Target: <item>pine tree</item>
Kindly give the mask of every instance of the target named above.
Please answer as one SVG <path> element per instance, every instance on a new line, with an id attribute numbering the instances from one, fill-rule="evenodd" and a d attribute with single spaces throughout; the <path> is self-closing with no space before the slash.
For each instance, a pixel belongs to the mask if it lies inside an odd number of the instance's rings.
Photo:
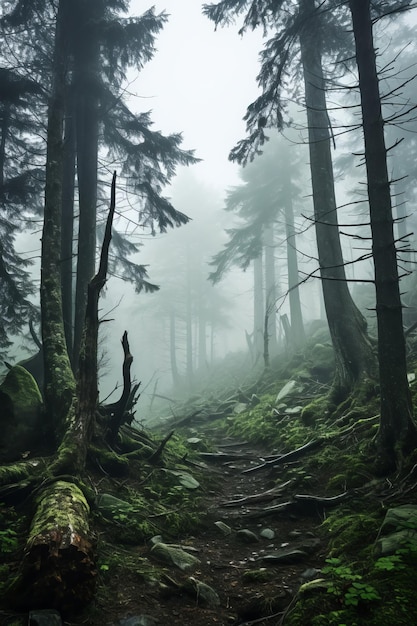
<path id="1" fill-rule="evenodd" d="M 27 138 L 34 129 L 34 121 L 29 112 L 33 108 L 34 100 L 40 93 L 40 88 L 36 83 L 5 67 L 0 69 L 0 351 L 11 345 L 13 337 L 19 333 L 32 317 L 37 317 L 36 307 L 30 298 L 35 292 L 35 286 L 32 282 L 29 269 L 31 262 L 17 253 L 15 245 L 16 236 L 21 230 L 26 221 L 35 215 L 39 205 L 39 198 L 43 180 L 42 170 L 31 164 L 31 156 L 37 147 Z"/>
<path id="2" fill-rule="evenodd" d="M 237 144 L 230 154 L 230 158 L 244 164 L 259 154 L 267 138 L 264 131 L 266 127 L 282 129 L 284 125 L 285 99 L 286 90 L 296 92 L 300 81 L 300 46 L 304 73 L 303 78 L 308 121 L 310 156 L 319 264 L 327 317 L 336 358 L 336 368 L 330 400 L 332 404 L 347 397 L 357 383 L 361 383 L 364 376 L 374 375 L 375 358 L 366 330 L 366 321 L 353 302 L 347 287 L 338 229 L 331 155 L 331 132 L 325 98 L 326 85 L 322 72 L 322 54 L 340 52 L 343 30 L 346 19 L 344 7 L 339 5 L 329 12 L 317 12 L 314 0 L 301 0 L 295 4 L 286 0 L 257 2 L 232 0 L 224 0 L 216 5 L 204 5 L 204 13 L 217 24 L 228 24 L 243 14 L 243 24 L 239 32 L 260 27 L 270 36 L 261 54 L 261 69 L 257 79 L 263 93 L 249 106 L 245 117 L 249 136 Z"/>

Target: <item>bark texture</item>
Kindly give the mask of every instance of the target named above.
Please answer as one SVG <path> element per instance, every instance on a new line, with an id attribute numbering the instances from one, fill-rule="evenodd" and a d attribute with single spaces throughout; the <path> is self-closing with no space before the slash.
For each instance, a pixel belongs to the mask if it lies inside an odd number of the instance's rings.
<path id="1" fill-rule="evenodd" d="M 61 217 L 63 159 L 63 125 L 65 106 L 65 93 L 68 62 L 68 43 L 65 32 L 65 25 L 67 13 L 70 8 L 67 0 L 61 0 L 57 13 L 54 58 L 54 80 L 48 110 L 48 130 L 44 222 L 42 237 L 41 290 L 42 333 L 45 385 L 44 390 L 46 407 L 51 424 L 51 430 L 55 432 L 57 442 L 61 439 L 69 426 L 74 421 L 76 413 L 76 386 L 67 350 L 63 321 L 60 263 Z"/>
<path id="2" fill-rule="evenodd" d="M 343 400 L 363 377 L 373 373 L 375 358 L 368 338 L 366 321 L 352 300 L 347 284 L 339 234 L 331 152 L 331 137 L 325 92 L 326 87 L 322 69 L 319 19 L 315 13 L 315 0 L 300 0 L 300 6 L 306 17 L 305 26 L 300 33 L 301 54 L 304 73 L 305 95 L 307 112 L 310 158 L 315 224 L 319 262 L 325 308 L 336 359 L 336 368 L 333 386 L 333 395 L 336 402 Z"/>
<path id="3" fill-rule="evenodd" d="M 12 594 L 19 608 L 54 608 L 66 614 L 73 612 L 75 607 L 83 606 L 93 599 L 97 573 L 88 521 L 90 508 L 79 488 L 72 482 L 57 481 L 43 489 L 37 503 L 37 510 L 32 522 L 26 545 L 21 577 Z"/>
<path id="4" fill-rule="evenodd" d="M 400 462 L 402 454 L 416 445 L 416 428 L 412 418 L 412 401 L 407 378 L 406 349 L 403 328 L 402 313 L 389 179 L 387 167 L 384 127 L 382 113 L 370 10 L 370 0 L 350 0 L 356 48 L 356 57 L 359 75 L 369 202 L 373 245 L 372 249 L 375 273 L 376 302 L 381 409 L 380 426 L 378 438 L 379 448 L 382 455 Z"/>
<path id="5" fill-rule="evenodd" d="M 73 363 L 76 371 L 78 367 L 78 356 L 81 346 L 87 297 L 88 286 L 95 272 L 96 252 L 97 170 L 99 125 L 99 103 L 100 47 L 98 35 L 98 28 L 103 18 L 104 2 L 91 0 L 87 3 L 77 1 L 80 22 L 77 29 L 74 47 L 76 110 L 77 170 L 79 197 L 78 255 L 75 306 Z"/>

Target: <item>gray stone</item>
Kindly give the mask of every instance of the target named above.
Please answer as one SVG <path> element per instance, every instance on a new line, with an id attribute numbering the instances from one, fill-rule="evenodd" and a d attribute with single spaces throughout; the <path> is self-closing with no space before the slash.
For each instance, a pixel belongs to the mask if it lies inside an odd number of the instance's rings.
<path id="1" fill-rule="evenodd" d="M 10 369 L 0 387 L 0 405 L 2 409 L 0 413 L 0 459 L 8 461 L 16 461 L 23 455 L 31 451 L 40 442 L 42 398 L 36 382 L 32 375 L 22 366 L 16 365 Z"/>
<path id="2" fill-rule="evenodd" d="M 231 535 L 232 531 L 232 528 L 223 522 L 221 521 L 217 521 L 213 524 L 222 532 L 222 534 L 226 536 Z"/>
<path id="3" fill-rule="evenodd" d="M 279 403 L 281 400 L 292 392 L 297 384 L 295 380 L 289 380 L 280 391 L 277 396 L 276 399 L 276 403 Z"/>
<path id="4" fill-rule="evenodd" d="M 268 528 L 261 530 L 260 535 L 261 537 L 266 539 L 271 540 L 275 538 L 275 533 L 272 529 Z"/>
<path id="5" fill-rule="evenodd" d="M 379 538 L 375 545 L 375 556 L 380 557 L 395 554 L 396 551 L 405 547 L 410 543 L 417 543 L 417 532 L 413 529 L 404 529 Z"/>
<path id="6" fill-rule="evenodd" d="M 392 531 L 413 527 L 417 530 L 417 506 L 415 505 L 406 504 L 390 509 L 388 509 L 381 527 L 381 533 L 387 534 Z"/>
<path id="7" fill-rule="evenodd" d="M 210 608 L 217 608 L 220 604 L 220 599 L 216 591 L 210 586 L 205 583 L 198 580 L 192 577 L 187 579 L 184 587 L 186 591 L 195 595 L 198 604 L 203 604 Z"/>
<path id="8" fill-rule="evenodd" d="M 233 409 L 233 413 L 237 415 L 247 410 L 248 406 L 246 403 L 244 403 L 238 402 L 240 403 L 236 403 Z"/>
<path id="9" fill-rule="evenodd" d="M 306 552 L 302 550 L 296 549 L 285 549 L 283 550 L 279 550 L 273 553 L 267 554 L 261 557 L 261 560 L 266 563 L 278 563 L 289 564 L 299 562 L 303 560 L 308 556 Z"/>
<path id="10" fill-rule="evenodd" d="M 156 544 L 151 548 L 151 553 L 154 558 L 163 562 L 174 565 L 183 571 L 199 564 L 200 560 L 194 556 L 186 552 L 180 548 L 174 547 L 161 542 Z"/>
<path id="11" fill-rule="evenodd" d="M 237 539 L 243 543 L 255 543 L 259 542 L 259 539 L 257 535 L 251 531 L 247 529 L 242 529 L 238 531 L 237 531 L 236 535 Z"/>
<path id="12" fill-rule="evenodd" d="M 308 568 L 301 574 L 301 578 L 305 580 L 310 580 L 315 578 L 320 572 L 320 570 L 315 568 Z"/>
<path id="13" fill-rule="evenodd" d="M 382 523 L 378 539 L 375 546 L 375 557 L 393 555 L 397 550 L 403 548 L 408 544 L 417 542 L 417 505 L 406 504 L 388 510 Z"/>

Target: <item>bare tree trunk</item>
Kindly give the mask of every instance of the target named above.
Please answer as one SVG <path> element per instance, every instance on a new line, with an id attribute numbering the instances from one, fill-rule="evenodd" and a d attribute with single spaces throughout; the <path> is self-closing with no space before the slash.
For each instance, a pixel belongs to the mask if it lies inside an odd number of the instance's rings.
<path id="1" fill-rule="evenodd" d="M 77 143 L 77 169 L 79 200 L 79 218 L 77 271 L 75 305 L 73 362 L 75 372 L 78 367 L 78 358 L 83 332 L 88 285 L 95 272 L 96 252 L 97 175 L 99 112 L 98 90 L 99 72 L 99 54 L 100 50 L 97 30 L 102 14 L 103 3 L 91 0 L 79 8 L 81 24 L 78 30 L 74 53 L 75 59 L 75 80 L 77 107 L 76 121 Z"/>
<path id="2" fill-rule="evenodd" d="M 289 301 L 291 322 L 291 343 L 295 349 L 301 348 L 305 343 L 305 333 L 300 298 L 299 281 L 298 262 L 296 244 L 296 235 L 294 223 L 294 215 L 291 186 L 291 176 L 290 171 L 286 168 L 284 179 L 283 197 L 286 233 L 286 244 L 287 256 L 288 278 Z M 284 162 L 283 167 L 286 167 Z"/>
<path id="3" fill-rule="evenodd" d="M 272 222 L 264 231 L 265 268 L 265 308 L 268 317 L 267 332 L 268 333 L 269 357 L 276 355 L 277 351 L 276 311 L 277 287 L 275 264 L 275 255 L 274 226 Z"/>
<path id="4" fill-rule="evenodd" d="M 413 411 L 411 396 L 407 379 L 406 350 L 402 319 L 402 312 L 389 180 L 387 166 L 383 119 L 382 115 L 370 10 L 370 0 L 350 0 L 356 48 L 356 58 L 358 67 L 365 146 L 365 152 L 372 236 L 372 250 L 375 272 L 376 302 L 381 409 L 378 445 L 381 457 L 393 466 L 401 461 L 403 454 L 414 448 L 417 442 L 417 431 L 412 417 Z"/>
<path id="5" fill-rule="evenodd" d="M 64 326 L 68 352 L 72 357 L 73 339 L 73 266 L 73 239 L 74 217 L 74 197 L 76 142 L 74 96 L 72 88 L 66 103 L 63 166 L 62 199 L 62 221 L 61 244 L 61 268 L 62 302 Z"/>
<path id="6" fill-rule="evenodd" d="M 253 337 L 254 355 L 255 361 L 263 354 L 264 348 L 263 344 L 264 316 L 263 278 L 263 269 L 262 256 L 261 256 L 253 260 L 254 272 L 254 316 Z"/>
<path id="7" fill-rule="evenodd" d="M 193 353 L 192 318 L 192 300 L 191 277 L 191 270 L 190 253 L 187 249 L 187 273 L 185 278 L 186 280 L 186 383 L 191 391 L 193 387 L 194 380 Z"/>
<path id="8" fill-rule="evenodd" d="M 178 370 L 176 355 L 176 319 L 175 310 L 172 308 L 170 311 L 170 357 L 171 371 L 173 382 L 174 387 L 179 388 L 181 382 Z"/>
<path id="9" fill-rule="evenodd" d="M 307 113 L 311 172 L 316 235 L 325 309 L 335 354 L 336 366 L 332 392 L 333 400 L 339 402 L 347 397 L 357 383 L 362 381 L 364 376 L 369 376 L 374 367 L 375 359 L 367 333 L 366 321 L 352 300 L 347 284 L 339 234 L 331 152 L 329 120 L 326 104 L 325 85 L 321 62 L 320 20 L 315 14 L 315 0 L 300 0 L 300 6 L 306 17 L 305 26 L 300 33 L 301 54 L 304 73 L 305 94 Z"/>
<path id="10" fill-rule="evenodd" d="M 42 239 L 41 288 L 42 340 L 44 353 L 45 401 L 51 426 L 59 441 L 75 417 L 76 411 L 76 387 L 67 350 L 63 323 L 60 261 L 62 181 L 63 169 L 63 124 L 65 108 L 65 96 L 68 55 L 68 44 L 65 34 L 66 13 L 69 9 L 67 0 L 61 0 L 58 11 L 56 28 L 54 62 L 54 82 L 48 110 L 48 131 L 44 222 Z"/>

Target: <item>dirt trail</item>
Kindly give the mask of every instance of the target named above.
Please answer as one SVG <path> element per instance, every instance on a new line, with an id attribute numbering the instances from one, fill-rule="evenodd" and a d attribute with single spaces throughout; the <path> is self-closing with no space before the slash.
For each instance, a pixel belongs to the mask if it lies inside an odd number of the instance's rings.
<path id="1" fill-rule="evenodd" d="M 212 445 L 225 456 L 220 460 L 201 455 L 210 476 L 203 499 L 207 514 L 204 526 L 197 529 L 195 535 L 185 538 L 180 545 L 199 559 L 200 563 L 191 570 L 182 571 L 174 566 L 168 567 L 163 587 L 142 585 L 133 580 L 113 580 L 120 602 L 108 624 L 125 624 L 129 626 L 191 626 L 261 624 L 278 625 L 282 614 L 290 603 L 301 583 L 315 576 L 324 559 L 324 547 L 318 537 L 317 530 L 321 520 L 318 515 L 302 516 L 292 512 L 256 517 L 251 516 L 260 508 L 287 501 L 291 496 L 291 485 L 286 485 L 282 493 L 273 498 L 274 493 L 265 496 L 267 501 L 260 503 L 251 501 L 233 506 L 227 505 L 232 501 L 262 493 L 276 486 L 277 480 L 268 475 L 267 470 L 243 475 L 241 471 L 260 464 L 263 452 L 243 442 L 219 440 Z M 210 586 L 218 596 L 219 606 L 208 607 L 198 590 L 200 582 Z M 120 615 L 128 617 L 148 615 L 148 621 L 120 622 Z M 184 586 L 190 588 L 190 576 L 195 591 L 184 591 Z M 143 549 L 143 555 L 150 551 L 148 547 Z"/>

